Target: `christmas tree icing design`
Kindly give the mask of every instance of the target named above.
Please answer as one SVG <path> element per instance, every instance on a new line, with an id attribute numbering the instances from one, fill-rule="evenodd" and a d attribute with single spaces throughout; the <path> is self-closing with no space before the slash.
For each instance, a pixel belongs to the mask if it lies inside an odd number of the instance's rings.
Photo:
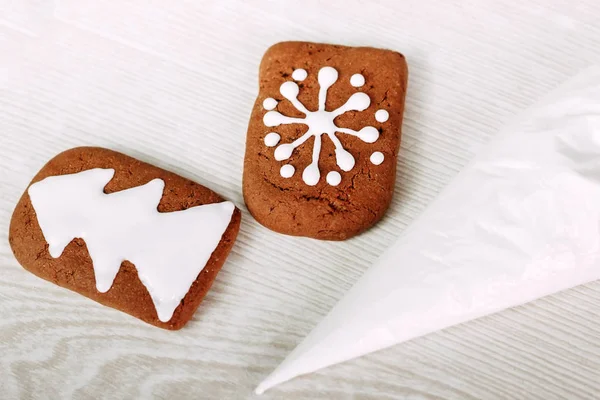
<path id="1" fill-rule="evenodd" d="M 109 194 L 104 193 L 104 188 L 114 175 L 114 169 L 104 169 L 96 168 L 73 174 L 48 177 L 31 185 L 28 192 L 51 257 L 58 258 L 73 239 L 80 238 L 84 240 L 93 265 L 97 291 L 104 293 L 109 291 L 123 261 L 127 260 L 136 266 L 140 280 L 148 290 L 161 321 L 166 322 L 170 320 L 175 310 L 209 260 L 231 220 L 235 208 L 231 201 L 197 206 L 181 211 L 160 213 L 157 208 L 163 195 L 164 183 L 163 179 L 154 179 L 143 185 Z"/>
<path id="2" fill-rule="evenodd" d="M 357 92 L 351 95 L 344 105 L 332 111 L 326 111 L 327 90 L 338 80 L 338 71 L 332 67 L 327 66 L 320 69 L 318 73 L 318 82 L 320 87 L 318 97 L 318 110 L 310 111 L 297 99 L 300 89 L 297 83 L 292 81 L 286 81 L 280 87 L 280 93 L 286 99 L 300 112 L 304 114 L 305 118 L 297 118 L 286 116 L 275 110 L 278 102 L 272 98 L 267 98 L 263 103 L 264 108 L 269 111 L 263 117 L 264 126 L 273 127 L 289 124 L 302 124 L 308 126 L 308 130 L 300 137 L 290 143 L 279 144 L 274 151 L 274 156 L 277 161 L 283 161 L 290 158 L 294 150 L 306 142 L 309 138 L 314 137 L 314 142 L 312 152 L 312 162 L 303 170 L 302 179 L 307 185 L 314 186 L 319 182 L 321 175 L 318 165 L 321 149 L 322 135 L 326 135 L 334 143 L 336 163 L 341 170 L 346 172 L 352 170 L 355 164 L 355 159 L 344 147 L 336 133 L 340 133 L 355 136 L 367 143 L 375 143 L 379 137 L 379 130 L 372 126 L 366 126 L 358 131 L 338 126 L 334 123 L 335 118 L 349 111 L 364 111 L 369 107 L 371 102 L 369 96 L 363 92 Z M 342 181 L 338 171 L 330 171 L 327 176 L 327 182 L 331 185 L 336 186 Z M 276 146 L 280 138 L 279 134 L 272 132 L 266 135 L 265 144 L 270 147 Z M 293 176 L 295 170 L 293 166 L 286 164 L 281 167 L 281 175 L 286 178 Z M 351 80 L 351 84 L 356 87 L 364 85 L 364 77 L 359 74 L 354 74 Z M 298 80 L 304 80 L 308 74 L 301 69 L 293 71 L 292 78 Z"/>

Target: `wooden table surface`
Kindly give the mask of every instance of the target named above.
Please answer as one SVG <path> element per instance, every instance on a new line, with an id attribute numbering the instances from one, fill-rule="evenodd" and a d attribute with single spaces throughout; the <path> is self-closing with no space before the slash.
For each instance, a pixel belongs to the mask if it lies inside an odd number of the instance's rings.
<path id="1" fill-rule="evenodd" d="M 348 1 L 192 1 L 126 0 L 101 2 L 90 0 L 0 0 L 0 371 L 1 399 L 123 399 L 128 398 L 253 399 L 252 390 L 299 342 L 344 293 L 496 130 L 514 115 L 579 70 L 600 61 L 600 4 L 597 0 L 471 1 L 454 0 L 442 2 L 423 0 L 376 2 Z M 8 246 L 7 233 L 12 209 L 29 181 L 45 161 L 60 151 L 78 145 L 97 145 L 113 148 L 174 171 L 216 189 L 243 209 L 243 221 L 237 244 L 208 297 L 185 329 L 177 332 L 162 331 L 34 277 L 18 266 Z M 257 66 L 266 47 L 280 40 L 306 40 L 390 48 L 406 54 L 411 72 L 395 199 L 385 219 L 367 233 L 341 244 L 280 236 L 258 225 L 242 205 L 241 180 L 246 125 L 257 90 Z M 596 282 L 473 322 L 458 326 L 288 382 L 266 393 L 263 399 L 600 399 L 600 284 Z"/>

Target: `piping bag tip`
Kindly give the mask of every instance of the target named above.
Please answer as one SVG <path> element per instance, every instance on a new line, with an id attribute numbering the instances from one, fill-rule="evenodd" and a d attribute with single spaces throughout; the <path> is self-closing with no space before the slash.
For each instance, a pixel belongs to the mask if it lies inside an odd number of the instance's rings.
<path id="1" fill-rule="evenodd" d="M 327 365 L 307 365 L 311 360 L 310 354 L 304 353 L 302 351 L 305 347 L 305 343 L 309 340 L 305 340 L 293 351 L 288 356 L 281 364 L 258 385 L 255 390 L 256 394 L 260 395 L 271 388 L 294 378 L 295 377 L 313 372 L 326 366 Z"/>
<path id="2" fill-rule="evenodd" d="M 254 391 L 254 393 L 258 395 L 262 395 L 265 391 L 269 389 L 270 387 L 266 380 L 264 381 L 258 385 Z"/>
<path id="3" fill-rule="evenodd" d="M 289 368 L 290 363 L 284 361 L 285 365 L 281 365 L 278 367 L 261 382 L 256 388 L 254 392 L 258 395 L 262 395 L 266 391 L 278 385 L 288 381 L 296 377 L 310 373 L 325 367 L 325 366 L 310 368 L 306 370 L 298 371 L 295 364 L 291 365 L 293 369 Z"/>
<path id="4" fill-rule="evenodd" d="M 277 368 L 262 381 L 256 388 L 254 392 L 258 395 L 262 395 L 266 391 L 271 388 L 277 385 L 285 382 L 293 378 L 295 375 L 287 373 L 286 372 L 282 365 Z"/>
<path id="5" fill-rule="evenodd" d="M 374 302 L 365 295 L 370 292 L 372 296 L 382 295 L 381 288 L 377 284 L 377 291 L 373 291 L 372 284 L 380 282 L 379 273 L 388 274 L 376 268 L 367 272 L 333 308 L 305 338 L 281 363 L 278 367 L 259 384 L 255 390 L 255 394 L 263 394 L 266 390 L 299 376 L 308 374 L 316 371 L 390 346 L 394 344 L 399 335 L 404 335 L 409 332 L 393 332 L 387 320 L 387 310 L 394 305 L 386 301 Z M 391 301 L 395 301 L 395 297 L 391 296 Z"/>

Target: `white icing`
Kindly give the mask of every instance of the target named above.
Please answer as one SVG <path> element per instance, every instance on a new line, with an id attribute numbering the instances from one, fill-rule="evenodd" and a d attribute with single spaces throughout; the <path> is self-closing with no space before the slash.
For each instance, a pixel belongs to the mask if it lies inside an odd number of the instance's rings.
<path id="1" fill-rule="evenodd" d="M 382 109 L 375 112 L 375 118 L 377 121 L 382 123 L 387 121 L 389 119 L 389 115 L 388 111 Z"/>
<path id="2" fill-rule="evenodd" d="M 285 164 L 287 165 L 283 165 L 280 169 L 280 175 L 285 178 L 289 178 L 293 176 L 295 172 L 295 168 L 291 165 L 289 164 Z"/>
<path id="3" fill-rule="evenodd" d="M 338 80 L 338 73 L 333 67 L 322 67 L 318 74 L 318 80 L 320 87 L 318 98 L 318 111 L 309 111 L 297 98 L 299 91 L 299 87 L 297 83 L 290 81 L 284 82 L 280 87 L 280 93 L 299 111 L 304 114 L 305 118 L 290 117 L 283 115 L 277 111 L 269 111 L 264 116 L 263 121 L 266 126 L 273 127 L 285 124 L 303 124 L 308 126 L 307 132 L 291 143 L 280 144 L 275 150 L 274 156 L 277 161 L 282 161 L 288 159 L 295 149 L 307 141 L 310 137 L 314 137 L 312 161 L 304 170 L 302 176 L 305 183 L 312 186 L 316 185 L 320 179 L 320 172 L 318 167 L 321 145 L 321 136 L 325 133 L 334 144 L 337 164 L 343 171 L 349 171 L 355 166 L 355 159 L 343 146 L 335 133 L 343 133 L 358 137 L 368 143 L 373 143 L 378 139 L 379 133 L 376 128 L 369 126 L 363 128 L 358 132 L 351 129 L 338 127 L 334 122 L 335 118 L 349 111 L 362 111 L 368 108 L 370 104 L 370 97 L 365 93 L 359 92 L 355 93 L 340 107 L 332 111 L 326 111 L 327 90 Z"/>
<path id="4" fill-rule="evenodd" d="M 264 139 L 265 145 L 269 147 L 273 147 L 277 145 L 279 143 L 280 139 L 280 135 L 274 132 L 271 132 L 266 135 Z"/>
<path id="5" fill-rule="evenodd" d="M 337 186 L 340 184 L 341 180 L 341 176 L 339 172 L 335 171 L 331 171 L 327 174 L 326 179 L 327 183 L 332 186 Z"/>
<path id="6" fill-rule="evenodd" d="M 302 81 L 306 79 L 308 74 L 307 75 L 307 71 L 303 69 L 295 69 L 292 74 L 292 78 L 297 81 Z"/>
<path id="7" fill-rule="evenodd" d="M 364 85 L 365 83 L 365 79 L 363 75 L 357 73 L 351 76 L 350 81 L 351 85 L 355 87 L 360 87 Z"/>
<path id="8" fill-rule="evenodd" d="M 66 246 L 75 238 L 82 238 L 85 242 L 93 265 L 97 290 L 104 293 L 110 289 L 122 262 L 128 260 L 136 266 L 140 280 L 148 290 L 160 320 L 167 322 L 206 264 L 230 222 L 235 207 L 230 201 L 199 206 L 176 212 L 161 213 L 156 209 L 163 195 L 164 180 L 155 179 L 141 186 L 109 194 L 104 193 L 104 187 L 113 178 L 114 170 L 97 168 L 74 174 L 49 177 L 30 186 L 28 192 L 40 226 L 52 257 L 60 257 Z"/>
<path id="9" fill-rule="evenodd" d="M 263 101 L 263 105 L 264 109 L 268 110 L 272 110 L 275 109 L 278 103 L 274 98 L 267 98 Z"/>
<path id="10" fill-rule="evenodd" d="M 375 165 L 380 165 L 384 160 L 384 156 L 382 152 L 377 151 L 373 153 L 372 153 L 370 157 L 370 161 Z"/>

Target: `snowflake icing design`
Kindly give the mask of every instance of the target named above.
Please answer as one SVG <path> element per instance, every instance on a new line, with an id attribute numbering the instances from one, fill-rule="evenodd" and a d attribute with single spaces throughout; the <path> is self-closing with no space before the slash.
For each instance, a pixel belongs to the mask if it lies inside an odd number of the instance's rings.
<path id="1" fill-rule="evenodd" d="M 268 98 L 263 102 L 264 109 L 269 110 L 264 116 L 263 121 L 266 127 L 274 127 L 287 124 L 303 124 L 308 126 L 308 130 L 299 138 L 290 143 L 281 144 L 275 149 L 274 156 L 277 161 L 281 161 L 289 159 L 295 149 L 307 141 L 310 137 L 314 137 L 312 161 L 304 170 L 302 174 L 303 181 L 310 186 L 316 185 L 320 179 L 320 172 L 318 165 L 321 147 L 321 135 L 326 134 L 335 146 L 336 163 L 340 169 L 346 172 L 352 170 L 355 164 L 355 159 L 343 146 L 336 133 L 342 133 L 355 136 L 367 143 L 374 143 L 379 137 L 379 132 L 374 126 L 367 126 L 357 131 L 337 126 L 334 121 L 335 118 L 349 111 L 363 111 L 370 106 L 370 98 L 365 92 L 357 92 L 351 95 L 344 105 L 332 111 L 326 111 L 325 107 L 328 89 L 339 79 L 337 69 L 327 66 L 320 69 L 318 73 L 318 81 L 320 88 L 318 98 L 318 111 L 309 111 L 297 98 L 299 91 L 299 87 L 297 83 L 290 81 L 284 82 L 280 87 L 280 93 L 286 99 L 300 112 L 305 114 L 305 118 L 296 118 L 283 115 L 275 110 L 277 103 L 276 99 Z M 265 144 L 270 147 L 276 146 L 280 139 L 280 135 L 271 131 L 265 138 Z M 327 176 L 327 182 L 333 186 L 337 186 L 341 180 L 340 174 L 336 171 L 330 171 Z M 293 165 L 286 164 L 281 167 L 281 175 L 285 178 L 292 177 L 295 171 Z M 352 86 L 358 87 L 364 85 L 364 77 L 359 74 L 354 74 L 351 80 Z M 293 79 L 301 81 L 308 75 L 304 69 L 296 69 L 292 75 Z M 379 122 L 386 122 L 388 115 L 386 110 L 379 110 L 375 119 Z M 378 165 L 383 161 L 382 153 L 376 152 L 381 155 L 381 161 L 373 164 Z"/>

